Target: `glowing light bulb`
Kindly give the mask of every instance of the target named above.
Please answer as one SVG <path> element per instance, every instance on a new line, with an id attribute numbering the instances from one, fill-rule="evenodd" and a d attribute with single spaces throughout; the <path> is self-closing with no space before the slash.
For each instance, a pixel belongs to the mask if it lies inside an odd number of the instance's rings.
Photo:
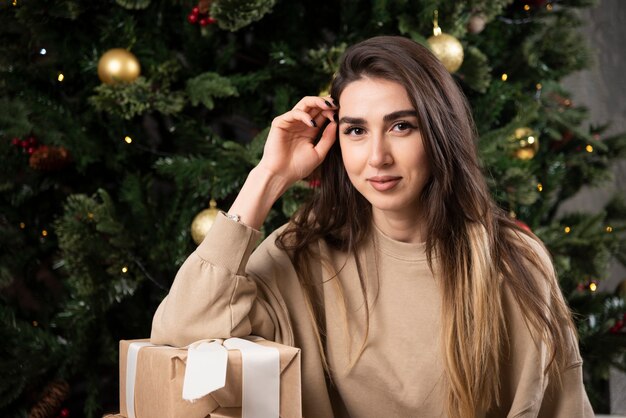
<path id="1" fill-rule="evenodd" d="M 61 72 L 58 76 L 58 81 L 61 82 L 64 80 L 64 76 Z"/>
<path id="2" fill-rule="evenodd" d="M 567 225 L 564 229 L 564 231 L 567 235 L 568 234 L 571 232 L 571 228 L 568 226 Z"/>
<path id="3" fill-rule="evenodd" d="M 40 55 L 46 55 L 47 51 L 45 48 L 42 48 L 40 51 Z"/>
<path id="4" fill-rule="evenodd" d="M 131 144 L 132 142 L 132 138 L 130 136 L 126 136 L 124 139 L 126 143 Z"/>
<path id="5" fill-rule="evenodd" d="M 505 72 L 501 77 L 502 81 L 507 81 L 508 77 L 508 76 Z"/>
<path id="6" fill-rule="evenodd" d="M 595 292 L 597 289 L 597 284 L 595 282 L 591 282 L 593 283 L 590 283 L 589 288 L 592 292 Z"/>
<path id="7" fill-rule="evenodd" d="M 126 273 L 128 272 L 128 268 L 129 267 L 125 266 L 121 268 L 122 272 L 122 273 Z"/>
<path id="8" fill-rule="evenodd" d="M 593 148 L 592 145 L 587 145 L 585 148 L 587 152 L 591 153 L 593 152 Z"/>
<path id="9" fill-rule="evenodd" d="M 543 188 L 542 183 L 538 183 L 537 186 L 538 191 L 541 192 L 542 192 Z"/>

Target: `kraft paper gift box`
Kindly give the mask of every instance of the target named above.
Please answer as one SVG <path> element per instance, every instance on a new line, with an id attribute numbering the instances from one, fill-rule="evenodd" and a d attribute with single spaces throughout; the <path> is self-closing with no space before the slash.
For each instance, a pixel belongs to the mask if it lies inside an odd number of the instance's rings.
<path id="1" fill-rule="evenodd" d="M 239 350 L 230 348 L 227 352 L 227 361 L 225 386 L 192 402 L 183 399 L 183 387 L 188 357 L 187 348 L 148 345 L 140 348 L 136 356 L 136 368 L 134 384 L 134 417 L 139 418 L 173 418 L 177 417 L 194 418 L 238 418 L 242 416 L 242 356 Z M 271 347 L 278 350 L 280 366 L 280 396 L 279 405 L 281 418 L 302 418 L 300 356 L 300 349 L 261 339 L 253 342 L 265 347 Z M 130 417 L 127 405 L 127 363 L 130 343 L 150 343 L 146 338 L 142 340 L 120 340 L 120 415 Z M 135 344 L 135 349 L 142 344 Z"/>

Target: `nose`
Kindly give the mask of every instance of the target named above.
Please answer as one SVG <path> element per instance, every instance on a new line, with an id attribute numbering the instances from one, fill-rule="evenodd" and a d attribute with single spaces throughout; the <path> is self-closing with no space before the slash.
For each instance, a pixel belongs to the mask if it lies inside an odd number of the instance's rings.
<path id="1" fill-rule="evenodd" d="M 372 139 L 370 153 L 368 161 L 369 165 L 375 168 L 378 168 L 390 165 L 393 163 L 393 158 L 389 149 L 389 146 L 383 135 L 378 135 Z"/>

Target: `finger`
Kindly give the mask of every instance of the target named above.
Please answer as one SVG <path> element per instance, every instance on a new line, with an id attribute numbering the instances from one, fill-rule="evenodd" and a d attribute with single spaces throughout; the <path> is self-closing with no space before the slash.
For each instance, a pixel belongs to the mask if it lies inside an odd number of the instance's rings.
<path id="1" fill-rule="evenodd" d="M 317 122 L 312 118 L 310 114 L 304 111 L 298 109 L 294 109 L 282 115 L 277 117 L 273 120 L 272 125 L 280 128 L 287 129 L 292 126 L 296 122 L 302 122 L 303 124 L 314 128 L 318 126 Z"/>
<path id="2" fill-rule="evenodd" d="M 327 122 L 333 120 L 333 116 L 336 111 L 332 110 L 323 110 L 319 112 L 313 117 L 317 125 L 321 127 L 323 125 Z"/>
<path id="3" fill-rule="evenodd" d="M 315 144 L 315 149 L 321 160 L 325 158 L 332 146 L 336 139 L 336 130 L 337 126 L 335 122 L 331 121 L 326 127 L 320 139 L 316 145 Z"/>
<path id="4" fill-rule="evenodd" d="M 293 109 L 297 109 L 309 112 L 314 109 L 318 110 L 337 109 L 333 102 L 331 98 L 327 96 L 326 97 L 312 96 L 306 96 L 299 101 L 294 107 Z"/>

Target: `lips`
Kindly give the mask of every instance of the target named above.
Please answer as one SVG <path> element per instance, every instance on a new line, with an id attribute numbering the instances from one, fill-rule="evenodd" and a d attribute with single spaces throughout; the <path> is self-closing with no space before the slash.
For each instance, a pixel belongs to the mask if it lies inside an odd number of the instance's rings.
<path id="1" fill-rule="evenodd" d="M 372 186 L 375 190 L 380 191 L 386 191 L 391 189 L 395 187 L 400 181 L 403 178 L 399 176 L 375 176 L 366 179 Z"/>

